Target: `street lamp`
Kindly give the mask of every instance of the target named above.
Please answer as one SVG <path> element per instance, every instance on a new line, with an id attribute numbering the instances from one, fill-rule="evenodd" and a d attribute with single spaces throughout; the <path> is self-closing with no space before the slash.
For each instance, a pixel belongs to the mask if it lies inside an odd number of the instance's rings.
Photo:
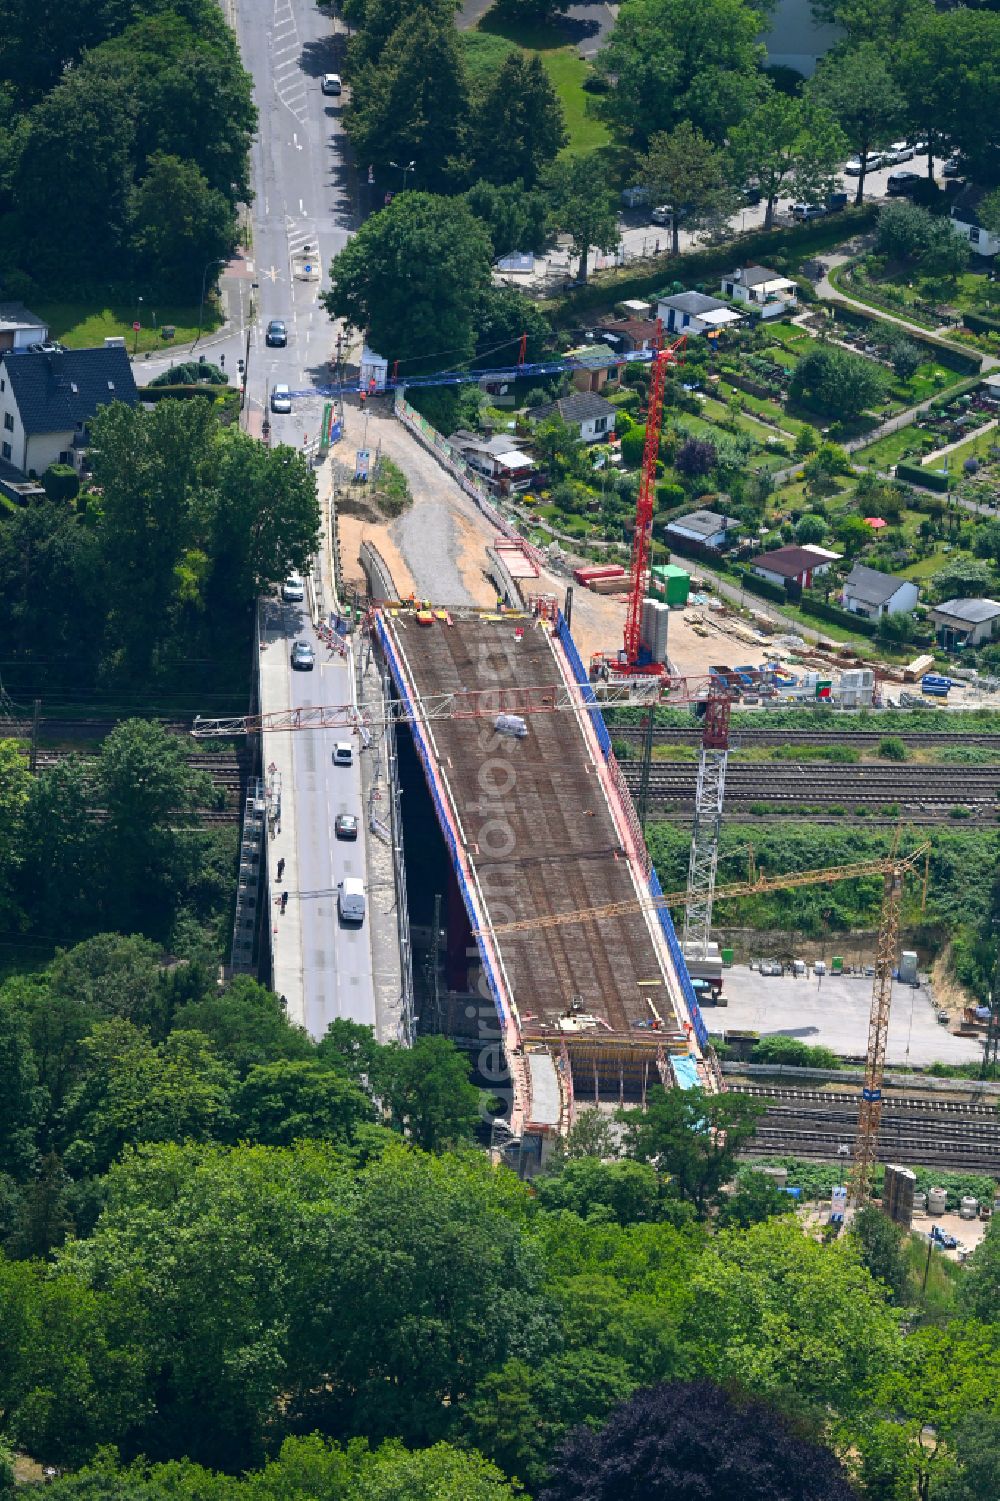
<path id="1" fill-rule="evenodd" d="M 135 316 L 133 321 L 134 343 L 133 356 L 137 357 L 137 351 L 139 328 L 140 319 L 139 315 L 143 301 L 143 296 L 138 295 Z"/>
<path id="2" fill-rule="evenodd" d="M 409 164 L 403 165 L 391 160 L 389 166 L 401 171 L 403 178 L 403 186 L 402 191 L 406 192 L 406 182 L 408 173 L 415 169 L 415 161 L 411 160 Z"/>
<path id="3" fill-rule="evenodd" d="M 213 267 L 224 265 L 228 265 L 228 260 L 217 258 L 208 262 L 204 268 L 202 281 L 200 302 L 199 307 L 199 321 L 198 334 L 194 344 L 197 344 L 201 338 L 203 325 L 203 312 L 206 288 L 206 281 L 209 270 Z"/>

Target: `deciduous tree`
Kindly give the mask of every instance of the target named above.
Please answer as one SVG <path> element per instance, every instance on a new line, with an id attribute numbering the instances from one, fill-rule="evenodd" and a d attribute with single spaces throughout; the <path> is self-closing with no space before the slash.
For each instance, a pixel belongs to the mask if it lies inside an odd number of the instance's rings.
<path id="1" fill-rule="evenodd" d="M 793 371 L 788 391 L 792 398 L 832 418 L 849 418 L 858 416 L 867 408 L 877 403 L 887 388 L 888 381 L 884 371 L 871 360 L 834 347 L 823 347 L 812 351 L 800 360 Z"/>
<path id="2" fill-rule="evenodd" d="M 720 151 L 688 121 L 682 121 L 669 133 L 660 132 L 652 136 L 648 151 L 639 168 L 639 176 L 655 202 L 669 205 L 671 210 L 672 254 L 679 254 L 679 228 L 695 229 L 714 219 L 721 219 L 736 204 L 736 198 L 727 180 L 725 159 Z"/>
<path id="3" fill-rule="evenodd" d="M 838 49 L 822 61 L 809 86 L 809 99 L 829 111 L 858 155 L 861 163 L 855 202 L 862 204 L 868 157 L 872 148 L 888 140 L 905 120 L 905 102 L 890 70 L 890 60 L 885 48 L 874 42 L 865 42 L 848 49 Z"/>
<path id="4" fill-rule="evenodd" d="M 640 1391 L 612 1412 L 601 1430 L 579 1427 L 562 1445 L 539 1501 L 637 1501 L 640 1497 L 667 1496 L 676 1501 L 852 1501 L 854 1494 L 845 1471 L 830 1450 L 801 1438 L 779 1413 L 761 1403 L 734 1398 L 706 1381 L 658 1386 Z"/>
<path id="5" fill-rule="evenodd" d="M 378 1088 L 394 1124 L 418 1146 L 428 1152 L 441 1151 L 469 1139 L 480 1119 L 480 1095 L 469 1080 L 467 1063 L 454 1044 L 440 1034 L 418 1038 L 412 1048 L 388 1047 L 382 1052 L 377 1065 Z"/>
<path id="6" fill-rule="evenodd" d="M 586 282 L 590 248 L 608 251 L 617 248 L 619 235 L 615 203 L 599 160 L 594 154 L 577 154 L 555 161 L 545 172 L 543 181 L 549 196 L 552 229 L 564 232 L 571 237 L 573 249 L 580 259 L 579 279 Z"/>
<path id="7" fill-rule="evenodd" d="M 686 120 L 720 145 L 729 128 L 749 113 L 763 88 L 759 69 L 764 53 L 758 38 L 763 25 L 761 13 L 740 0 L 704 0 L 694 12 L 683 0 L 631 0 L 622 10 L 608 45 L 598 54 L 598 66 L 612 84 L 604 106 L 607 114 L 627 135 L 634 148 L 645 151 L 656 132 L 668 132 Z"/>
<path id="8" fill-rule="evenodd" d="M 707 1095 L 701 1090 L 666 1090 L 658 1087 L 651 1090 L 646 1110 L 625 1110 L 619 1115 L 626 1128 L 627 1153 L 638 1161 L 653 1163 L 659 1173 L 670 1176 L 672 1189 L 681 1198 L 691 1202 L 700 1216 L 705 1214 L 730 1176 L 741 1147 L 752 1138 L 762 1108 L 755 1101 L 731 1095 Z"/>
<path id="9" fill-rule="evenodd" d="M 475 316 L 483 291 L 490 283 L 491 247 L 485 228 L 463 202 L 414 191 L 397 197 L 386 210 L 369 218 L 331 265 L 332 288 L 323 298 L 330 316 L 344 318 L 357 329 L 367 329 L 370 345 L 392 359 L 400 359 L 408 370 L 459 363 L 475 352 Z"/>
<path id="10" fill-rule="evenodd" d="M 827 110 L 809 104 L 805 99 L 771 91 L 730 134 L 730 145 L 736 177 L 743 185 L 756 184 L 765 202 L 764 229 L 772 227 L 775 204 L 782 192 L 790 191 L 799 200 L 820 204 L 836 184 L 836 171 L 845 154 L 846 138 Z"/>

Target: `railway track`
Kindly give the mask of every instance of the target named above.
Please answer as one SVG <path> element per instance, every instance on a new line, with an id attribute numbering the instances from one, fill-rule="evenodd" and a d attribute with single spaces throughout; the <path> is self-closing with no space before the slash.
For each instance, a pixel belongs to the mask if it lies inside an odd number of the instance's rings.
<path id="1" fill-rule="evenodd" d="M 957 1168 L 1000 1176 L 1000 1112 L 996 1107 L 958 1102 L 889 1097 L 884 1103 L 879 1135 L 878 1160 L 921 1166 Z M 732 1091 L 769 1101 L 767 1112 L 758 1125 L 754 1140 L 745 1149 L 749 1155 L 768 1156 L 788 1154 L 834 1161 L 851 1155 L 857 1128 L 858 1093 L 771 1089 L 765 1086 L 731 1084 Z"/>
<path id="2" fill-rule="evenodd" d="M 847 745 L 860 749 L 876 747 L 888 735 L 900 738 L 909 746 L 916 748 L 966 744 L 1000 751 L 1000 733 L 969 733 L 950 731 L 908 731 L 902 726 L 883 731 L 781 729 L 741 728 L 736 723 L 730 731 L 733 746 L 783 746 L 789 744 L 800 744 L 804 746 Z M 654 744 L 700 744 L 701 732 L 697 727 L 654 727 Z M 642 726 L 608 726 L 613 738 L 630 742 L 643 742 L 646 732 Z"/>
<path id="3" fill-rule="evenodd" d="M 726 802 L 757 801 L 809 803 L 932 804 L 946 809 L 959 804 L 996 805 L 1000 790 L 1000 766 L 850 766 L 784 762 L 780 763 L 729 764 L 726 780 Z M 677 799 L 694 804 L 698 766 L 693 762 L 666 764 L 659 762 L 651 767 L 649 787 L 653 800 Z M 621 768 L 631 792 L 639 791 L 642 772 L 641 765 L 625 762 Z"/>

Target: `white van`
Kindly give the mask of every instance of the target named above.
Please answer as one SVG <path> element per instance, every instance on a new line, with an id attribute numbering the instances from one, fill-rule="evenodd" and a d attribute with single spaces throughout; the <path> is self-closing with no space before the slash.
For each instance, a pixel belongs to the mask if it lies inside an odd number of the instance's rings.
<path id="1" fill-rule="evenodd" d="M 345 877 L 338 885 L 338 913 L 342 923 L 360 925 L 364 922 L 366 906 L 363 881 L 359 878 Z"/>
<path id="2" fill-rule="evenodd" d="M 516 738 L 525 738 L 528 732 L 526 721 L 523 717 L 506 713 L 500 713 L 493 722 L 495 731 L 506 736 Z"/>
<path id="3" fill-rule="evenodd" d="M 350 742 L 336 742 L 333 747 L 332 758 L 334 766 L 351 766 L 353 762 L 353 748 Z"/>

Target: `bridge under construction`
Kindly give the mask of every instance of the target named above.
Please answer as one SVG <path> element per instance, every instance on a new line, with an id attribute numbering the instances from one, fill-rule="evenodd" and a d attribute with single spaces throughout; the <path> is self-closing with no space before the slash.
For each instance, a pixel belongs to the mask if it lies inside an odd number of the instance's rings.
<path id="1" fill-rule="evenodd" d="M 450 858 L 456 897 L 450 908 L 449 952 L 465 962 L 450 969 L 457 1025 L 476 1008 L 463 1004 L 477 993 L 494 1007 L 513 1088 L 510 1129 L 521 1138 L 567 1130 L 577 1104 L 642 1102 L 653 1083 L 716 1088 L 704 1025 L 667 910 L 648 909 L 583 921 L 534 926 L 535 920 L 620 902 L 638 905 L 661 892 L 602 718 L 598 711 L 533 712 L 523 718 L 521 734 L 506 733 L 482 714 L 482 695 L 495 693 L 498 715 L 524 683 L 555 689 L 583 687 L 586 699 L 588 678 L 562 614 L 553 607 L 521 614 L 384 606 L 373 612 L 371 624 L 405 712 Z M 454 695 L 458 710 L 447 717 L 429 719 L 419 707 L 443 694 Z M 475 695 L 477 715 L 462 716 L 462 695 Z M 419 854 L 409 849 L 410 881 L 419 881 Z"/>

